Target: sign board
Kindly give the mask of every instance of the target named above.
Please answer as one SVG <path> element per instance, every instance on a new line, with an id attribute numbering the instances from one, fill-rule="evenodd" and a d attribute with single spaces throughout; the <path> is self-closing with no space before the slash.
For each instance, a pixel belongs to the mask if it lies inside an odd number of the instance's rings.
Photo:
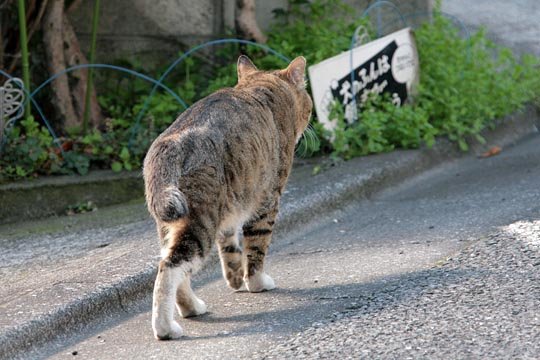
<path id="1" fill-rule="evenodd" d="M 356 107 L 353 100 L 355 96 L 357 104 L 366 101 L 370 94 L 388 93 L 394 104 L 398 106 L 405 102 L 419 81 L 419 63 L 414 37 L 410 28 L 406 28 L 361 46 L 352 49 L 352 68 L 354 72 L 354 81 L 351 85 L 351 51 L 347 51 L 308 68 L 311 86 L 318 120 L 323 124 L 326 129 L 331 130 L 336 126 L 335 120 L 329 119 L 330 108 L 333 101 L 338 101 L 343 105 L 346 120 L 351 124 L 356 118 Z"/>

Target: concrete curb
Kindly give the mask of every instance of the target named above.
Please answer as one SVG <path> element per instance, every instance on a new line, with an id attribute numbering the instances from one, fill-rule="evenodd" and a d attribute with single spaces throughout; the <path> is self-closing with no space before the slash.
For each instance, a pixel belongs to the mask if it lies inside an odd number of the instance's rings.
<path id="1" fill-rule="evenodd" d="M 31 349 L 35 349 L 48 342 L 84 329 L 94 325 L 114 313 L 120 311 L 127 312 L 129 304 L 142 299 L 151 291 L 156 269 L 148 268 L 143 270 L 135 276 L 124 278 L 114 285 L 101 288 L 92 293 L 78 299 L 20 326 L 0 334 L 0 359 L 6 359 L 25 358 L 25 354 Z"/>
<path id="2" fill-rule="evenodd" d="M 396 154 L 400 157 L 399 162 L 383 160 L 383 156 L 390 154 L 376 155 L 352 159 L 344 166 L 333 168 L 331 172 L 323 173 L 324 181 L 320 181 L 317 175 L 301 185 L 306 188 L 310 188 L 324 186 L 333 188 L 335 192 L 313 193 L 306 193 L 303 197 L 292 199 L 285 194 L 280 211 L 280 217 L 278 231 L 290 229 L 294 224 L 308 221 L 322 211 L 327 211 L 353 201 L 368 197 L 372 194 L 404 180 L 443 162 L 459 158 L 469 154 L 481 155 L 490 145 L 496 145 L 503 148 L 514 144 L 525 137 L 538 132 L 540 127 L 540 114 L 537 108 L 533 106 L 527 106 L 522 110 L 497 121 L 493 129 L 483 131 L 482 134 L 486 140 L 485 146 L 471 138 L 469 142 L 470 150 L 466 153 L 460 151 L 456 145 L 445 139 L 439 139 L 433 148 L 408 151 L 397 151 L 391 154 Z M 362 171 L 367 166 L 367 171 Z"/>
<path id="3" fill-rule="evenodd" d="M 432 149 L 402 151 L 354 159 L 315 176 L 308 177 L 301 183 L 295 182 L 294 173 L 284 195 L 276 230 L 275 243 L 284 238 L 279 235 L 291 231 L 300 223 L 307 223 L 314 220 L 322 213 L 331 211 L 357 200 L 362 199 L 440 164 L 467 155 L 458 150 L 455 145 L 441 138 Z M 116 312 L 125 311 L 133 304 L 147 297 L 151 292 L 156 270 L 154 266 L 147 266 L 137 273 L 125 277 L 108 287 L 100 288 L 42 316 L 0 335 L 1 358 L 14 358 L 47 342 L 97 324 L 108 315 L 112 315 Z M 474 143 L 469 153 L 478 154 L 488 145 L 509 146 L 529 135 L 537 133 L 540 126 L 540 118 L 537 109 L 529 105 L 524 110 L 500 120 L 494 130 L 486 130 L 483 134 L 487 141 L 486 146 Z M 210 273 L 218 259 L 216 255 L 208 262 L 199 279 Z M 320 192 L 312 192 L 318 188 Z"/>
<path id="4" fill-rule="evenodd" d="M 67 207 L 91 201 L 98 207 L 122 203 L 143 196 L 143 184 L 140 172 L 117 173 L 108 170 L 106 171 L 96 171 L 84 176 L 67 176 L 51 177 L 21 182 L 0 185 L 0 224 L 8 223 L 65 214 Z"/>
<path id="5" fill-rule="evenodd" d="M 67 207 L 91 201 L 99 208 L 100 207 L 127 202 L 144 195 L 142 177 L 139 171 L 115 173 L 109 170 L 94 171 L 83 177 L 74 175 L 42 178 L 35 180 L 11 183 L 0 185 L 0 225 L 9 223 L 65 214 Z M 518 115 L 513 115 L 504 119 L 500 125 L 508 127 L 514 125 L 505 125 L 508 118 L 510 119 Z M 530 106 L 525 109 L 524 114 L 534 111 L 534 107 Z M 446 145 L 439 144 L 438 148 L 446 148 Z"/>

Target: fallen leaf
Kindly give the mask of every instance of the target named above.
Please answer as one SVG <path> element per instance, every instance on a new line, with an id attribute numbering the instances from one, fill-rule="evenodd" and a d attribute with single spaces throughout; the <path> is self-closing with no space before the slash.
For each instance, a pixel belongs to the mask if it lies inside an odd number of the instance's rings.
<path id="1" fill-rule="evenodd" d="M 499 154 L 502 150 L 502 148 L 498 146 L 492 146 L 489 150 L 480 155 L 480 158 L 485 158 L 494 156 Z"/>

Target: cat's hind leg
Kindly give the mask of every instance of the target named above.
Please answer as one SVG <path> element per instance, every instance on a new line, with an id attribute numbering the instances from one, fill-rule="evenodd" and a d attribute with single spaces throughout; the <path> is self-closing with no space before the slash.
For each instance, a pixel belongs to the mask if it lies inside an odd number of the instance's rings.
<path id="1" fill-rule="evenodd" d="M 174 320 L 175 306 L 175 295 L 178 287 L 185 279 L 185 272 L 180 268 L 172 267 L 166 260 L 162 260 L 159 265 L 158 270 L 158 274 L 155 282 L 153 295 L 152 324 L 154 335 L 158 340 L 164 340 L 175 339 L 181 337 L 183 332 L 181 326 Z"/>
<path id="2" fill-rule="evenodd" d="M 275 284 L 272 278 L 264 272 L 264 260 L 267 253 L 270 242 L 277 211 L 261 214 L 257 219 L 247 223 L 243 228 L 244 242 L 244 281 L 249 292 L 259 292 L 275 289 Z"/>
<path id="3" fill-rule="evenodd" d="M 191 287 L 190 278 L 191 277 L 187 276 L 186 281 L 182 282 L 178 288 L 176 296 L 176 300 L 177 308 L 181 316 L 185 318 L 190 317 L 201 315 L 206 313 L 207 309 L 206 304 L 200 299 L 196 296 Z"/>
<path id="4" fill-rule="evenodd" d="M 155 337 L 160 340 L 165 340 L 179 338 L 182 334 L 182 327 L 174 320 L 175 304 L 183 317 L 199 315 L 206 312 L 206 306 L 192 291 L 190 283 L 190 274 L 200 266 L 204 255 L 203 248 L 209 248 L 202 243 L 201 232 L 197 232 L 197 237 L 194 232 L 187 224 L 187 221 L 181 220 L 173 223 L 164 224 L 160 234 L 164 233 L 165 237 L 162 243 L 162 259 L 159 266 L 153 294 L 152 325 Z"/>
<path id="5" fill-rule="evenodd" d="M 219 255 L 222 267 L 223 275 L 229 287 L 236 290 L 240 288 L 244 283 L 243 279 L 242 256 L 242 250 L 239 245 L 238 233 L 236 229 L 227 229 L 220 232 L 217 240 Z"/>

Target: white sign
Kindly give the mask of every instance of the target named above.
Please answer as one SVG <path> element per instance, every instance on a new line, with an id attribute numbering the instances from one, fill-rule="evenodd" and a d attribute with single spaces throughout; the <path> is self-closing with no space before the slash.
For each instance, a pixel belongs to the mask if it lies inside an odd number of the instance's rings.
<path id="1" fill-rule="evenodd" d="M 329 119 L 330 106 L 334 101 L 338 101 L 343 105 L 346 120 L 350 123 L 356 119 L 356 109 L 354 99 L 359 103 L 365 102 L 371 94 L 389 93 L 394 104 L 399 106 L 406 101 L 408 96 L 417 84 L 419 79 L 419 64 L 414 37 L 410 28 L 406 28 L 389 35 L 353 49 L 352 54 L 352 68 L 354 72 L 354 81 L 351 82 L 351 51 L 347 51 L 308 68 L 313 97 L 318 119 L 328 130 L 333 130 L 336 124 L 335 120 Z"/>

